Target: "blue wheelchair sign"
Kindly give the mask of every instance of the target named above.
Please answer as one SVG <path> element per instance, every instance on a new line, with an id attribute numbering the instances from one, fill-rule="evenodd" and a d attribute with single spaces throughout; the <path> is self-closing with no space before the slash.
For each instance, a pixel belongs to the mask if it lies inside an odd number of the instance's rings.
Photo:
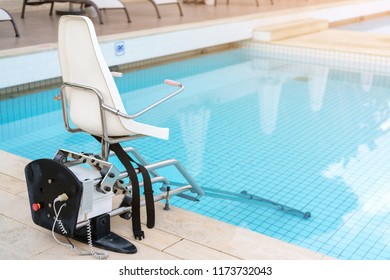
<path id="1" fill-rule="evenodd" d="M 125 43 L 124 41 L 120 41 L 115 43 L 115 55 L 117 56 L 124 55 L 125 53 Z"/>

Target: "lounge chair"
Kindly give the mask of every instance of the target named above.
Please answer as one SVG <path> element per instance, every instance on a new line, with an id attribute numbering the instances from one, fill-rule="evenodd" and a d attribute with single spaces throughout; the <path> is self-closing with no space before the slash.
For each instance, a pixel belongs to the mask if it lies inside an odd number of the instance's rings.
<path id="1" fill-rule="evenodd" d="M 255 0 L 257 8 L 259 5 L 259 4 L 258 0 Z M 214 4 L 216 7 L 217 3 L 217 0 L 214 0 Z M 273 2 L 273 0 L 270 0 L 271 5 L 275 4 Z M 227 5 L 229 5 L 229 0 L 226 0 Z"/>
<path id="2" fill-rule="evenodd" d="M 131 22 L 126 6 L 119 0 L 23 0 L 23 4 L 22 9 L 21 18 L 24 18 L 25 14 L 25 10 L 27 5 L 35 6 L 45 4 L 51 4 L 49 15 L 52 15 L 55 2 L 60 2 L 64 3 L 67 2 L 75 4 L 80 4 L 82 9 L 85 5 L 90 6 L 94 8 L 96 12 L 99 19 L 100 24 L 103 24 L 103 18 L 102 20 L 101 10 L 118 9 L 123 9 L 127 18 L 128 22 Z"/>
<path id="3" fill-rule="evenodd" d="M 161 16 L 158 7 L 158 6 L 165 5 L 177 5 L 179 10 L 180 16 L 183 16 L 183 14 L 181 6 L 177 0 L 149 0 L 149 2 L 151 2 L 155 9 L 157 14 L 157 16 L 160 20 Z"/>
<path id="4" fill-rule="evenodd" d="M 9 12 L 4 9 L 0 8 L 0 22 L 7 21 L 11 21 L 12 24 L 15 32 L 15 36 L 18 37 L 20 36 L 16 25 L 13 18 Z"/>
<path id="5" fill-rule="evenodd" d="M 22 12 L 21 13 L 21 18 L 24 18 L 25 16 L 26 5 L 27 6 L 39 6 L 45 4 L 51 4 L 49 15 L 52 15 L 53 10 L 55 1 L 51 0 L 23 0 Z"/>
<path id="6" fill-rule="evenodd" d="M 103 10 L 123 9 L 125 13 L 128 23 L 130 23 L 131 22 L 129 14 L 127 9 L 124 3 L 119 0 L 91 0 L 87 1 L 84 1 L 86 5 L 89 5 L 93 7 L 96 11 L 98 15 L 100 23 L 102 24 L 103 23 L 102 18 L 100 11 Z"/>

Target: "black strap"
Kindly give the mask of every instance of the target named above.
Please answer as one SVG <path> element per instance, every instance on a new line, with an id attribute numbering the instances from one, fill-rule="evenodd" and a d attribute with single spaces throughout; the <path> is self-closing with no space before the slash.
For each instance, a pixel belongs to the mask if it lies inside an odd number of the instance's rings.
<path id="1" fill-rule="evenodd" d="M 149 173 L 146 168 L 142 165 L 133 160 L 123 149 L 120 144 L 110 144 L 110 150 L 114 151 L 122 163 L 125 167 L 128 173 L 133 186 L 133 180 L 136 184 L 136 188 L 138 188 L 138 199 L 139 197 L 139 184 L 138 179 L 136 176 L 136 172 L 134 168 L 131 164 L 131 162 L 137 165 L 138 169 L 141 173 L 143 178 L 144 186 L 144 194 L 146 203 L 147 219 L 147 228 L 153 228 L 155 224 L 155 218 L 154 199 L 152 185 Z M 133 170 L 130 174 L 127 168 L 127 164 Z M 138 201 L 138 206 L 134 206 L 140 208 Z"/>
<path id="2" fill-rule="evenodd" d="M 155 218 L 154 199 L 152 186 L 151 182 L 150 175 L 146 168 L 132 159 L 119 143 L 115 144 L 110 144 L 109 148 L 116 154 L 118 158 L 124 166 L 129 176 L 132 186 L 132 200 L 131 204 L 132 214 L 132 221 L 133 233 L 135 238 L 140 240 L 144 237 L 144 233 L 141 228 L 140 209 L 140 190 L 139 183 L 136 170 L 132 164 L 133 163 L 137 166 L 142 175 L 144 184 L 144 193 L 146 205 L 147 223 L 147 228 L 153 228 L 155 224 Z M 102 138 L 94 136 L 100 143 L 101 139 Z"/>

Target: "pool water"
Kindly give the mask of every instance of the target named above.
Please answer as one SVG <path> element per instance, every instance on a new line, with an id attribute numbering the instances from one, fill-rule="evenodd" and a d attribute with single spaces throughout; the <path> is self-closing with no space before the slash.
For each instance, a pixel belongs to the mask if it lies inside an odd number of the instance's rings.
<path id="1" fill-rule="evenodd" d="M 174 205 L 341 259 L 390 259 L 390 120 L 389 77 L 370 73 L 348 72 L 319 65 L 290 63 L 286 61 L 272 60 L 251 55 L 244 48 L 197 57 L 152 68 L 129 72 L 116 81 L 129 114 L 172 90 L 161 82 L 166 78 L 175 79 L 187 86 L 183 93 L 141 117 L 138 121 L 170 128 L 170 141 L 148 138 L 130 142 L 150 162 L 171 158 L 178 158 L 207 194 L 198 203 L 180 198 L 171 199 Z M 31 159 L 52 157 L 59 148 L 80 152 L 99 152 L 99 145 L 89 135 L 68 133 L 63 126 L 60 103 L 52 99 L 60 90 L 53 90 L 7 99 L 0 102 L 0 149 Z M 312 218 L 306 219 L 248 201 L 222 198 L 217 195 L 218 191 L 227 192 L 234 197 L 244 191 L 312 214 Z"/>

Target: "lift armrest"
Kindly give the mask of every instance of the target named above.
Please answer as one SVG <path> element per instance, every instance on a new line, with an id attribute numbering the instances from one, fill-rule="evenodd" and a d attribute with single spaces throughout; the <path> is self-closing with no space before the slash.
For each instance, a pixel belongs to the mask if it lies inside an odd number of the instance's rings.
<path id="1" fill-rule="evenodd" d="M 112 71 L 110 72 L 113 77 L 123 77 L 123 73 L 119 72 Z"/>
<path id="2" fill-rule="evenodd" d="M 115 108 L 102 104 L 103 109 L 123 118 L 128 119 L 134 119 L 145 113 L 150 110 L 159 105 L 178 94 L 184 90 L 184 86 L 180 83 L 175 81 L 166 79 L 164 82 L 168 85 L 178 87 L 178 89 L 152 104 L 132 115 L 128 115 L 121 112 Z"/>

